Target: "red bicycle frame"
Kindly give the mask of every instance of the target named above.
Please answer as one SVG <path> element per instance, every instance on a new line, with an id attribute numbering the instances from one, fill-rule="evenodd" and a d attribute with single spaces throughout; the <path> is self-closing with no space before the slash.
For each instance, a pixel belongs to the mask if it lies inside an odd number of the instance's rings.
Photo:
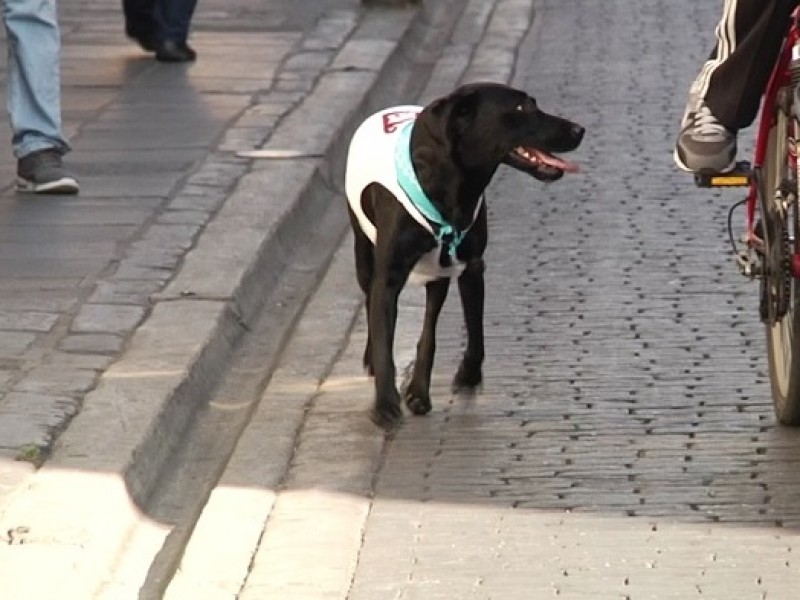
<path id="1" fill-rule="evenodd" d="M 800 6 L 794 10 L 791 18 L 790 27 L 783 44 L 777 61 L 768 82 L 762 101 L 761 115 L 757 134 L 752 168 L 754 172 L 762 169 L 765 160 L 770 130 L 775 126 L 776 116 L 772 109 L 775 103 L 779 90 L 790 85 L 791 81 L 791 75 L 789 67 L 792 59 L 792 51 L 800 36 Z M 758 199 L 758 182 L 755 177 L 751 177 L 747 199 L 747 239 L 750 246 L 761 243 L 754 232 L 755 222 L 755 215 Z M 800 278 L 800 240 L 795 239 L 792 260 L 794 278 Z M 796 147 L 791 147 L 789 151 L 796 163 Z"/>

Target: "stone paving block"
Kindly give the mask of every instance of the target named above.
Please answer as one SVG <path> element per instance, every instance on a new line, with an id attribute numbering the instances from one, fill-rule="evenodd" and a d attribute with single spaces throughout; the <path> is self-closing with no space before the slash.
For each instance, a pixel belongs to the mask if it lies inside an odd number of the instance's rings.
<path id="1" fill-rule="evenodd" d="M 236 152 L 250 150 L 260 147 L 272 131 L 272 129 L 261 126 L 241 126 L 231 128 L 227 130 L 220 144 L 220 148 L 227 151 Z"/>
<path id="2" fill-rule="evenodd" d="M 50 415 L 31 415 L 27 413 L 5 414 L 0 413 L 2 417 L 2 425 L 0 425 L 0 433 L 2 433 L 2 442 L 0 442 L 0 460 L 8 459 L 17 460 L 21 453 L 33 448 L 48 448 L 53 440 L 53 429 L 64 422 L 64 413 L 54 413 Z"/>
<path id="3" fill-rule="evenodd" d="M 136 194 L 146 198 L 165 198 L 179 181 L 179 176 L 173 173 L 156 173 L 145 179 L 140 174 L 120 175 L 97 175 L 91 189 L 80 192 L 83 197 L 106 198 L 116 195 L 120 189 L 135 190 Z M 148 213 L 141 214 L 134 211 L 127 211 L 116 216 L 113 212 L 99 214 L 96 219 L 84 218 L 94 221 L 106 221 L 99 224 L 107 226 L 114 225 L 141 225 L 149 215 Z M 93 145 L 100 146 L 109 150 L 114 149 L 118 144 L 114 141 L 120 138 L 118 134 L 110 132 L 101 139 L 88 141 Z M 142 135 L 143 140 L 136 144 L 131 142 L 125 148 L 141 152 L 150 147 L 150 137 Z M 78 220 L 82 216 L 76 215 L 74 224 L 79 225 Z"/>
<path id="4" fill-rule="evenodd" d="M 147 304 L 151 295 L 163 287 L 163 283 L 159 278 L 139 279 L 127 279 L 121 278 L 98 281 L 95 289 L 88 299 L 92 304 L 103 305 L 117 304 L 128 305 L 143 305 Z"/>
<path id="5" fill-rule="evenodd" d="M 332 51 L 318 50 L 309 50 L 293 54 L 284 64 L 283 68 L 290 72 L 295 71 L 303 71 L 315 73 L 320 73 L 328 63 L 333 55 Z M 281 77 L 286 76 L 285 72 Z"/>
<path id="6" fill-rule="evenodd" d="M 164 212 L 159 218 L 159 222 L 169 224 L 177 224 L 200 225 L 204 224 L 208 219 L 209 216 L 207 212 L 194 209 L 184 210 L 173 210 L 175 209 Z"/>
<path id="7" fill-rule="evenodd" d="M 158 247 L 167 248 L 172 248 L 185 250 L 191 247 L 194 242 L 195 236 L 199 233 L 200 229 L 199 225 L 177 224 L 154 224 L 147 228 L 141 239 L 142 243 L 149 244 L 153 244 Z"/>
<path id="8" fill-rule="evenodd" d="M 184 209 L 211 212 L 215 211 L 221 204 L 225 197 L 225 193 L 206 186 L 195 185 L 188 185 L 177 195 L 170 201 L 170 207 L 176 210 L 180 210 Z"/>
<path id="9" fill-rule="evenodd" d="M 68 352 L 75 352 L 81 354 L 91 354 L 114 355 L 121 350 L 124 341 L 123 337 L 111 334 L 76 334 L 69 335 L 61 340 L 59 344 L 59 349 Z"/>
<path id="10" fill-rule="evenodd" d="M 180 598 L 196 598 L 211 594 L 215 598 L 229 598 L 233 600 L 238 597 L 243 582 L 246 578 L 253 559 L 253 550 L 256 546 L 267 516 L 272 508 L 276 495 L 272 490 L 259 490 L 223 486 L 213 491 L 206 508 L 211 514 L 224 513 L 227 519 L 205 519 L 198 526 L 197 532 L 182 561 L 181 567 L 163 597 L 168 600 Z M 221 553 L 208 553 L 208 547 L 225 538 L 238 541 Z"/>
<path id="11" fill-rule="evenodd" d="M 72 291 L 75 285 L 68 285 L 64 288 L 43 286 L 37 290 L 36 297 L 30 297 L 25 290 L 26 285 L 19 279 L 15 284 L 8 281 L 0 292 L 0 309 L 12 312 L 20 312 L 29 311 L 47 313 L 61 313 L 69 311 L 74 305 L 76 301 L 73 296 Z M 28 282 L 35 289 L 36 282 Z"/>
<path id="12" fill-rule="evenodd" d="M 45 332 L 50 331 L 60 316 L 56 313 L 36 312 L 12 312 L 0 310 L 0 330 L 9 331 L 22 331 Z"/>
<path id="13" fill-rule="evenodd" d="M 478 0 L 469 0 L 462 15 L 452 35 L 451 42 L 445 50 L 446 51 L 464 44 L 475 45 L 482 37 L 494 8 L 494 6 Z"/>
<path id="14" fill-rule="evenodd" d="M 71 333 L 124 333 L 132 330 L 142 319 L 145 313 L 144 308 L 139 306 L 112 304 L 87 304 L 82 306 L 71 325 Z"/>
<path id="15" fill-rule="evenodd" d="M 25 391 L 49 394 L 57 394 L 61 393 L 79 395 L 87 392 L 94 387 L 99 371 L 94 369 L 65 366 L 41 365 L 30 369 L 19 381 L 15 382 L 13 389 L 17 391 Z"/>
<path id="16" fill-rule="evenodd" d="M 368 503 L 356 497 L 340 496 L 311 491 L 283 492 L 279 497 L 267 527 L 268 534 L 262 541 L 262 547 L 266 552 L 257 556 L 247 581 L 247 586 L 243 591 L 242 598 L 261 598 L 279 594 L 289 597 L 339 597 L 346 592 L 349 582 L 347 574 L 354 566 L 351 561 L 351 548 L 360 546 L 360 530 L 358 524 L 366 518 Z M 303 521 L 320 509 L 326 516 L 325 521 L 316 521 L 313 541 L 299 536 L 303 530 Z M 302 565 L 315 564 L 319 569 L 316 576 L 310 579 L 305 576 Z M 263 562 L 263 557 L 269 557 L 269 562 Z"/>
<path id="17" fill-rule="evenodd" d="M 135 273 L 150 273 L 153 277 L 140 277 L 146 279 L 152 278 L 159 279 L 158 271 L 172 271 L 178 264 L 182 255 L 173 249 L 161 249 L 155 248 L 149 249 L 133 248 L 127 252 L 115 274 L 122 279 L 130 279 L 135 278 Z"/>
<path id="18" fill-rule="evenodd" d="M 16 258 L 0 258 L 0 275 L 5 279 L 15 279 L 29 277 L 33 279 L 47 279 L 64 278 L 80 280 L 89 277 L 96 277 L 105 265 L 106 261 L 105 257 L 99 257 L 76 259 L 41 258 Z"/>
<path id="19" fill-rule="evenodd" d="M 26 392 L 13 392 L 4 396 L 0 405 L 0 413 L 23 415 L 27 413 L 40 417 L 45 417 L 53 415 L 62 415 L 70 417 L 76 413 L 79 404 L 74 397 L 60 396 Z"/>
<path id="20" fill-rule="evenodd" d="M 10 502 L 20 490 L 25 479 L 31 474 L 35 467 L 32 463 L 24 461 L 12 460 L 5 458 L 0 460 L 0 499 L 0 515 L 3 511 L 4 505 Z M 1 541 L 8 542 L 8 532 L 6 532 L 4 537 L 0 537 Z"/>
<path id="21" fill-rule="evenodd" d="M 86 242 L 67 245 L 58 242 L 52 243 L 42 239 L 39 244 L 34 247 L 26 243 L 6 243 L 0 244 L 0 252 L 4 255 L 11 255 L 23 253 L 29 258 L 46 259 L 51 259 L 67 258 L 78 259 L 100 255 L 113 255 L 116 249 L 114 244 L 109 242 Z"/>
<path id="22" fill-rule="evenodd" d="M 232 159 L 228 158 L 223 154 L 213 154 L 187 179 L 187 186 L 195 185 L 216 188 L 227 188 L 235 184 L 238 180 L 246 171 L 246 163 L 240 159 Z"/>
<path id="23" fill-rule="evenodd" d="M 18 357 L 27 350 L 30 345 L 36 340 L 36 334 L 24 332 L 3 332 L 0 336 L 0 359 L 12 359 Z"/>
<path id="24" fill-rule="evenodd" d="M 296 72 L 287 72 L 280 75 L 273 88 L 277 92 L 301 93 L 306 95 L 314 89 L 316 81 L 310 80 L 305 76 L 301 70 Z"/>

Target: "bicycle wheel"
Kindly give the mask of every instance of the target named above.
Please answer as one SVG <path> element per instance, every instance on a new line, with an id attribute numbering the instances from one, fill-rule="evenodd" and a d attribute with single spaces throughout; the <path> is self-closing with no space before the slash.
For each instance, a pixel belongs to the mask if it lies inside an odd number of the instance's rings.
<path id="1" fill-rule="evenodd" d="M 798 229 L 797 180 L 797 161 L 795 155 L 795 132 L 799 131 L 794 99 L 790 89 L 784 89 L 779 92 L 773 109 L 775 117 L 769 136 L 763 167 L 756 174 L 764 240 L 764 277 L 762 281 L 761 313 L 766 325 L 769 369 L 773 404 L 777 420 L 783 425 L 800 425 L 800 306 L 800 288 L 793 274 L 793 258 Z"/>

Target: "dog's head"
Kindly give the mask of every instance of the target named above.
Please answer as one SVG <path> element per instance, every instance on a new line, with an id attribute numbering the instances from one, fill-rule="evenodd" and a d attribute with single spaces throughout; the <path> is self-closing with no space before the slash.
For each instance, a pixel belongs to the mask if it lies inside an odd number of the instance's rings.
<path id="1" fill-rule="evenodd" d="M 443 138 L 450 146 L 450 153 L 454 160 L 466 169 L 487 167 L 494 168 L 503 163 L 543 181 L 556 181 L 566 172 L 577 172 L 577 164 L 558 157 L 553 154 L 577 149 L 584 135 L 584 128 L 576 123 L 546 113 L 538 108 L 536 101 L 524 92 L 505 85 L 489 83 L 463 85 L 449 95 L 434 102 L 429 109 L 439 117 L 445 129 Z"/>

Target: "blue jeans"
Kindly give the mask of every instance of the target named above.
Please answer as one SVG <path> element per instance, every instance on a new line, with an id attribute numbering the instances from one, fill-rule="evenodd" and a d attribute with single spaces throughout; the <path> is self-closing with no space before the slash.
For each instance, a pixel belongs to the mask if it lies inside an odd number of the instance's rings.
<path id="1" fill-rule="evenodd" d="M 15 156 L 19 158 L 37 150 L 54 148 L 63 154 L 70 149 L 62 133 L 60 90 L 60 33 L 57 19 L 56 0 L 3 0 L 3 19 L 8 39 L 8 60 L 7 105 L 12 131 L 12 146 Z"/>

